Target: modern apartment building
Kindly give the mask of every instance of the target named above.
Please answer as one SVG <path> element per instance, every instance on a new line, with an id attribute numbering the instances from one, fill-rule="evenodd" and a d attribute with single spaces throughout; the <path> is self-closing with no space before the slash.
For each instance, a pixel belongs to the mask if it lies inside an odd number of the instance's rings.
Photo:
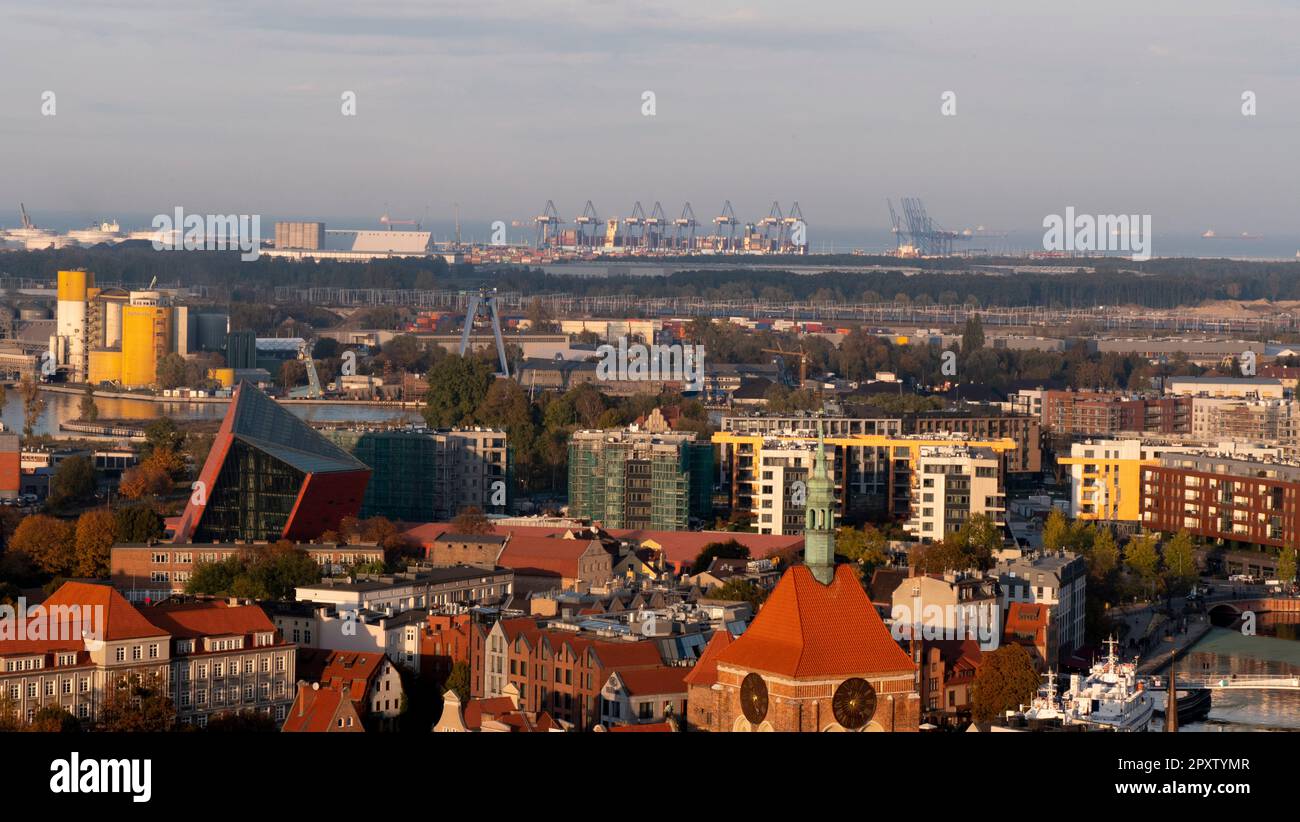
<path id="1" fill-rule="evenodd" d="M 912 505 L 912 477 L 919 462 L 922 449 L 963 446 L 989 449 L 1000 466 L 1003 455 L 1017 448 L 1014 439 L 968 439 L 959 435 L 925 436 L 851 434 L 825 437 L 826 461 L 832 468 L 837 518 L 855 512 L 904 520 L 910 516 Z M 815 455 L 816 433 L 785 435 L 741 434 L 722 431 L 712 437 L 720 452 L 720 485 L 728 495 L 732 513 L 749 513 L 753 529 L 764 534 L 801 534 L 803 526 L 803 501 L 798 482 L 804 482 Z"/>
<path id="2" fill-rule="evenodd" d="M 1048 665 L 1056 668 L 1084 643 L 1087 567 L 1084 557 L 1065 551 L 998 560 L 993 572 L 997 577 L 1001 589 L 1003 621 L 1004 625 L 1012 603 L 1042 604 L 1049 608 L 1048 622 L 1055 627 L 1052 632 L 1057 644 Z"/>
<path id="3" fill-rule="evenodd" d="M 1204 440 L 1234 440 L 1275 443 L 1290 453 L 1297 451 L 1297 438 L 1300 433 L 1300 402 L 1286 399 L 1251 399 L 1197 396 L 1192 398 L 1192 437 Z"/>
<path id="4" fill-rule="evenodd" d="M 511 500 L 512 470 L 511 452 L 506 431 L 478 427 L 448 430 L 410 429 L 374 430 L 338 429 L 323 432 L 327 438 L 370 468 L 371 474 L 361 506 L 361 518 L 379 516 L 410 522 L 425 522 L 451 519 L 467 507 L 476 507 L 488 513 L 505 513 Z"/>
<path id="5" fill-rule="evenodd" d="M 942 540 L 946 536 L 959 530 L 974 516 L 983 515 L 999 526 L 1005 523 L 1006 502 L 999 454 L 992 449 L 962 446 L 929 446 L 921 448 L 911 476 L 910 516 L 905 525 L 906 530 L 926 541 Z"/>
<path id="6" fill-rule="evenodd" d="M 1282 399 L 1284 395 L 1284 386 L 1278 378 L 1256 377 L 1169 377 L 1165 383 L 1165 394 L 1180 396 L 1199 396 L 1247 399 Z"/>
<path id="7" fill-rule="evenodd" d="M 906 434 L 923 435 L 957 434 L 973 440 L 989 440 L 1007 438 L 1014 440 L 1017 446 L 1013 451 L 1004 452 L 1006 472 L 1010 475 L 1040 473 L 1042 469 L 1042 433 L 1040 417 L 1017 414 L 1005 414 L 976 407 L 953 411 L 935 411 L 907 415 L 903 421 L 903 429 Z"/>
<path id="8" fill-rule="evenodd" d="M 1173 533 L 1183 529 L 1201 538 L 1258 547 L 1282 548 L 1295 546 L 1300 540 L 1300 463 L 1290 460 L 1249 458 L 1221 453 L 1170 454 L 1161 458 L 1158 464 L 1144 466 L 1142 470 L 1142 525 L 1151 530 Z"/>
<path id="9" fill-rule="evenodd" d="M 712 448 L 708 442 L 696 442 L 696 434 L 643 430 L 635 426 L 624 429 L 578 431 L 573 434 L 569 448 L 569 512 L 571 516 L 592 519 L 605 527 L 660 530 L 686 530 L 692 519 L 708 519 L 712 509 Z"/>
<path id="10" fill-rule="evenodd" d="M 1146 466 L 1158 465 L 1165 455 L 1216 451 L 1255 457 L 1276 457 L 1281 451 L 1275 447 L 1225 442 L 1214 445 L 1206 442 L 1152 438 L 1086 440 L 1071 445 L 1070 456 L 1058 458 L 1058 464 L 1069 468 L 1071 480 L 1071 516 L 1078 519 L 1136 523 L 1143 518 L 1142 470 Z"/>

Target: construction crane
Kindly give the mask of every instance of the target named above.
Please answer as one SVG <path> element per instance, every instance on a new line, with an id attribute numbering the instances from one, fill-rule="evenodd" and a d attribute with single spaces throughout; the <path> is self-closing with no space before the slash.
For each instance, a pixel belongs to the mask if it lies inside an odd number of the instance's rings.
<path id="1" fill-rule="evenodd" d="M 680 217 L 674 221 L 675 230 L 674 243 L 674 248 L 684 248 L 693 250 L 695 246 L 695 237 L 697 222 L 692 208 L 688 200 L 684 206 Z M 681 242 L 684 229 L 688 233 L 685 245 Z"/>
<path id="2" fill-rule="evenodd" d="M 645 244 L 646 217 L 641 203 L 637 201 L 634 205 L 631 217 L 626 218 L 624 222 L 627 228 L 627 236 L 625 240 L 625 246 L 629 248 L 636 248 Z"/>
<path id="3" fill-rule="evenodd" d="M 776 349 L 760 349 L 765 353 L 772 353 L 780 356 L 784 365 L 786 357 L 799 357 L 799 383 L 798 387 L 802 388 L 807 378 L 807 369 L 809 357 L 807 353 L 802 350 L 796 352 L 786 351 L 778 348 Z"/>
<path id="4" fill-rule="evenodd" d="M 736 217 L 730 201 L 726 200 L 722 209 L 721 214 L 713 219 L 716 232 L 721 240 L 721 230 L 723 226 L 729 227 L 729 233 L 725 242 L 724 250 L 733 250 L 735 246 L 735 235 L 739 222 Z"/>
<path id="5" fill-rule="evenodd" d="M 581 216 L 574 219 L 577 229 L 576 245 L 580 248 L 585 247 L 595 248 L 597 244 L 600 221 L 592 202 L 588 200 Z"/>
<path id="6" fill-rule="evenodd" d="M 36 228 L 25 209 L 25 204 L 20 201 L 20 208 L 22 227 L 29 230 Z"/>
<path id="7" fill-rule="evenodd" d="M 558 237 L 561 221 L 553 201 L 548 200 L 542 214 L 534 218 L 536 230 L 535 248 L 549 247 Z"/>

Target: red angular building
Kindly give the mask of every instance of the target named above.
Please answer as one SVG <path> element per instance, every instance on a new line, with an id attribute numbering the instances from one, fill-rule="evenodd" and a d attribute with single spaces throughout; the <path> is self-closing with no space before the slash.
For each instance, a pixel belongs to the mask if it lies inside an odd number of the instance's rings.
<path id="1" fill-rule="evenodd" d="M 174 536 L 175 543 L 196 543 L 248 541 L 311 540 L 328 530 L 338 530 L 341 519 L 358 514 L 371 471 L 366 465 L 337 446 L 251 384 L 239 384 Z"/>

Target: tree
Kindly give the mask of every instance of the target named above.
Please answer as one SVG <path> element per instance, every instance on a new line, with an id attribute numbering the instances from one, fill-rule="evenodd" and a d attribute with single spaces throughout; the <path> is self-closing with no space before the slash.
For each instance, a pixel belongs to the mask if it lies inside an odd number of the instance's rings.
<path id="1" fill-rule="evenodd" d="M 462 509 L 452 521 L 454 533 L 465 534 L 490 534 L 494 532 L 492 524 L 480 508 L 472 506 Z"/>
<path id="2" fill-rule="evenodd" d="M 1103 526 L 1098 528 L 1090 551 L 1087 556 L 1090 577 L 1097 582 L 1104 580 L 1111 574 L 1118 565 L 1119 559 L 1119 552 L 1113 535 L 1108 527 Z"/>
<path id="3" fill-rule="evenodd" d="M 486 396 L 493 379 L 492 369 L 487 363 L 476 357 L 448 356 L 439 361 L 430 371 L 427 378 L 430 387 L 425 398 L 426 403 L 422 413 L 429 425 L 435 428 L 444 428 L 475 423 L 474 414 Z"/>
<path id="4" fill-rule="evenodd" d="M 47 705 L 36 711 L 32 722 L 28 729 L 33 732 L 54 733 L 75 733 L 81 731 L 81 726 L 78 720 L 69 712 L 63 708 L 55 705 Z"/>
<path id="5" fill-rule="evenodd" d="M 110 572 L 111 549 L 117 539 L 117 528 L 116 517 L 107 507 L 84 512 L 78 519 L 75 528 L 75 561 L 73 571 L 75 576 L 91 578 L 106 578 Z"/>
<path id="6" fill-rule="evenodd" d="M 835 541 L 836 552 L 842 555 L 851 561 L 863 564 L 865 572 L 886 563 L 888 542 L 881 532 L 870 526 L 860 529 L 845 526 L 837 529 Z"/>
<path id="7" fill-rule="evenodd" d="M 993 652 L 984 654 L 975 675 L 972 687 L 972 714 L 975 722 L 989 722 L 1031 701 L 1039 686 L 1039 678 L 1032 659 L 1022 646 L 1012 643 L 1000 647 Z"/>
<path id="8" fill-rule="evenodd" d="M 45 408 L 45 401 L 41 398 L 39 385 L 30 375 L 23 377 L 19 384 L 19 392 L 23 403 L 24 419 L 23 438 L 31 438 L 37 423 Z"/>
<path id="9" fill-rule="evenodd" d="M 175 452 L 181 450 L 185 442 L 186 435 L 172 418 L 163 416 L 153 421 L 145 427 L 144 432 L 146 441 L 142 450 L 142 455 L 146 457 L 156 449 L 167 449 Z"/>
<path id="10" fill-rule="evenodd" d="M 169 473 L 157 464 L 146 461 L 123 472 L 118 488 L 120 494 L 125 498 L 135 500 L 150 496 L 160 497 L 168 494 L 174 489 L 174 483 Z"/>
<path id="11" fill-rule="evenodd" d="M 83 396 L 80 401 L 79 410 L 81 421 L 94 423 L 99 417 L 99 411 L 94 398 L 94 387 L 87 383 Z"/>
<path id="12" fill-rule="evenodd" d="M 1068 541 L 1070 530 L 1070 526 L 1064 515 L 1059 509 L 1054 508 L 1049 514 L 1043 528 L 1043 545 L 1045 550 L 1052 552 L 1065 548 Z"/>
<path id="13" fill-rule="evenodd" d="M 1297 549 L 1293 547 L 1282 548 L 1279 555 L 1277 569 L 1278 579 L 1286 584 L 1292 582 L 1296 579 L 1297 571 Z"/>
<path id="14" fill-rule="evenodd" d="M 529 330 L 533 333 L 546 333 L 560 330 L 547 304 L 539 297 L 534 297 L 527 307 L 526 317 L 529 322 Z"/>
<path id="15" fill-rule="evenodd" d="M 448 690 L 454 691 L 463 704 L 470 698 L 470 670 L 469 665 L 466 661 L 458 660 L 453 665 L 447 679 L 442 688 L 444 693 Z"/>
<path id="16" fill-rule="evenodd" d="M 1164 574 L 1167 590 L 1173 594 L 1185 593 L 1199 578 L 1199 572 L 1196 564 L 1192 537 L 1186 529 L 1182 529 L 1165 545 L 1163 558 L 1164 564 Z"/>
<path id="17" fill-rule="evenodd" d="M 42 571 L 51 574 L 67 574 L 71 572 L 75 559 L 75 532 L 72 523 L 42 514 L 34 514 L 27 517 L 21 522 L 10 540 L 9 550 L 27 554 Z"/>
<path id="18" fill-rule="evenodd" d="M 186 385 L 187 370 L 185 358 L 178 353 L 172 352 L 164 356 L 157 362 L 156 379 L 159 386 L 164 389 L 174 389 Z"/>
<path id="19" fill-rule="evenodd" d="M 115 532 L 120 541 L 128 543 L 144 543 L 162 538 L 164 534 L 164 523 L 162 517 L 153 509 L 147 505 L 133 505 L 117 509 L 115 513 Z"/>
<path id="20" fill-rule="evenodd" d="M 982 348 L 986 344 L 981 320 L 978 314 L 973 314 L 967 319 L 962 338 L 961 353 L 964 357 L 968 357 L 974 352 Z"/>
<path id="21" fill-rule="evenodd" d="M 749 548 L 734 539 L 725 542 L 714 542 L 706 545 L 697 556 L 690 571 L 691 575 L 697 575 L 707 570 L 714 558 L 749 558 L 750 554 Z"/>
<path id="22" fill-rule="evenodd" d="M 66 503 L 79 501 L 91 496 L 95 491 L 98 484 L 97 473 L 90 457 L 82 456 L 74 456 L 63 460 L 59 463 L 50 481 L 49 503 L 57 507 Z"/>
<path id="23" fill-rule="evenodd" d="M 713 598 L 730 601 L 741 601 L 748 602 L 756 614 L 769 593 L 751 580 L 738 577 L 733 577 L 721 585 L 716 586 L 709 591 L 709 596 Z"/>
<path id="24" fill-rule="evenodd" d="M 1159 557 L 1156 547 L 1154 538 L 1148 535 L 1133 536 L 1125 547 L 1124 554 L 1125 567 L 1138 578 L 1144 588 L 1154 593 L 1154 583 L 1158 579 Z"/>
<path id="25" fill-rule="evenodd" d="M 98 730 L 106 732 L 157 732 L 174 730 L 176 722 L 176 710 L 171 700 L 166 694 L 166 687 L 155 676 L 132 673 L 121 678 L 106 688 L 97 725 Z"/>
<path id="26" fill-rule="evenodd" d="M 271 733 L 280 731 L 280 726 L 271 715 L 250 708 L 238 711 L 229 711 L 220 713 L 210 717 L 205 727 L 205 732 L 266 733 Z"/>

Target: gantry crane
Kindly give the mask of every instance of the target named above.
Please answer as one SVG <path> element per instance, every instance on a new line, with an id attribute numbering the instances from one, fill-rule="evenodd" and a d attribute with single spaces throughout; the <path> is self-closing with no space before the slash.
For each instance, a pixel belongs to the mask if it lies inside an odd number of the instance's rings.
<path id="1" fill-rule="evenodd" d="M 675 248 L 685 248 L 691 250 L 695 248 L 696 219 L 689 201 L 687 201 L 684 206 L 680 217 L 674 221 L 675 230 L 674 243 Z M 689 232 L 684 247 L 682 241 L 683 229 Z"/>
<path id="2" fill-rule="evenodd" d="M 724 202 L 721 214 L 713 219 L 714 225 L 720 239 L 722 238 L 721 230 L 723 226 L 729 226 L 729 233 L 724 246 L 724 250 L 733 250 L 735 246 L 735 235 L 739 222 L 736 217 L 731 202 L 728 200 Z"/>

